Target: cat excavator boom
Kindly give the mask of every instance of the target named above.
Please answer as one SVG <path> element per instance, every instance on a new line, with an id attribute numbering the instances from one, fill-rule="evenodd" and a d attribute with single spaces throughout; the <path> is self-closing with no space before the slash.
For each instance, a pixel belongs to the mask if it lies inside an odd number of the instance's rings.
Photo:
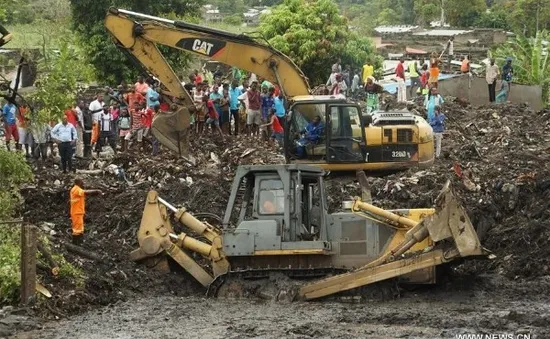
<path id="1" fill-rule="evenodd" d="M 287 163 L 311 164 L 331 171 L 370 170 L 401 170 L 416 166 L 430 166 L 434 158 L 433 135 L 431 127 L 422 117 L 406 112 L 379 112 L 366 117 L 358 103 L 350 101 L 341 95 L 312 95 L 306 76 L 290 58 L 261 40 L 250 35 L 236 34 L 175 20 L 170 20 L 125 10 L 111 8 L 106 15 L 105 25 L 119 47 L 125 51 L 150 74 L 156 76 L 165 88 L 163 100 L 175 104 L 177 108 L 159 115 L 153 120 L 152 132 L 164 146 L 183 155 L 187 154 L 187 132 L 190 125 L 190 115 L 196 110 L 194 102 L 159 49 L 160 44 L 248 71 L 277 85 L 286 100 L 288 114 L 286 119 L 284 149 Z M 299 143 L 300 133 L 316 117 L 320 117 L 326 128 L 318 141 L 304 146 Z"/>

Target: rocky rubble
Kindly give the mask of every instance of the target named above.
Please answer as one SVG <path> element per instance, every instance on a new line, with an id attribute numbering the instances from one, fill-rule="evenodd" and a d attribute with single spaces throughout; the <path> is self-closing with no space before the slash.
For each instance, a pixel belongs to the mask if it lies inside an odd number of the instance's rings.
<path id="1" fill-rule="evenodd" d="M 176 205 L 183 204 L 193 213 L 206 212 L 221 216 L 224 211 L 234 173 L 238 165 L 281 163 L 285 160 L 276 150 L 261 142 L 252 143 L 245 137 L 228 137 L 224 140 L 209 136 L 190 142 L 191 162 L 164 152 L 155 157 L 134 153 L 120 154 L 113 158 L 78 162 L 79 173 L 89 188 L 100 188 L 106 193 L 102 198 L 90 197 L 87 201 L 85 248 L 102 256 L 99 263 L 68 252 L 62 243 L 70 241 L 70 224 L 68 216 L 68 192 L 74 176 L 64 177 L 50 165 L 33 164 L 36 177 L 35 184 L 22 190 L 25 200 L 24 219 L 40 226 L 48 235 L 54 252 L 64 254 L 69 262 L 82 269 L 86 277 L 84 286 L 77 286 L 70 278 L 54 277 L 47 272 L 41 272 L 44 285 L 53 292 L 54 297 L 45 301 L 47 313 L 62 316 L 96 305 L 111 304 L 137 293 L 152 293 L 186 295 L 200 290 L 194 282 L 181 274 L 159 275 L 143 266 L 127 261 L 127 255 L 136 245 L 135 233 L 138 228 L 147 191 L 153 187 L 166 200 Z M 550 179 L 548 161 L 550 111 L 534 112 L 524 105 L 504 105 L 473 108 L 461 102 L 451 102 L 445 105 L 444 111 L 448 118 L 447 130 L 443 142 L 444 156 L 428 169 L 412 169 L 405 172 L 369 178 L 374 203 L 385 208 L 429 207 L 447 179 L 451 180 L 455 191 L 465 206 L 485 246 L 496 254 L 497 260 L 464 265 L 466 270 L 477 273 L 496 273 L 514 279 L 525 279 L 549 274 L 550 250 L 545 246 L 550 238 Z M 361 193 L 353 175 L 334 175 L 328 179 L 330 211 L 338 210 L 341 202 Z"/>

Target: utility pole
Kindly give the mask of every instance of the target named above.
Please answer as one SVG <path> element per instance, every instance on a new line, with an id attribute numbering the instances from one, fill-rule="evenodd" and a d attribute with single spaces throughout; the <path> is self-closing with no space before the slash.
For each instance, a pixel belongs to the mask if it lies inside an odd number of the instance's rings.
<path id="1" fill-rule="evenodd" d="M 445 19 L 444 4 L 444 0 L 440 0 L 441 13 L 440 22 L 440 26 L 443 27 L 444 27 L 445 23 Z"/>

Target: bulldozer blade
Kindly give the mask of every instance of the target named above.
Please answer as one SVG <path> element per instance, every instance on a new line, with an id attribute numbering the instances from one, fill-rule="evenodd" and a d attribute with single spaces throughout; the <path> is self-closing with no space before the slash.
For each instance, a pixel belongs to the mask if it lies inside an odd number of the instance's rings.
<path id="1" fill-rule="evenodd" d="M 431 239 L 435 242 L 447 239 L 451 239 L 454 243 L 461 257 L 481 255 L 487 254 L 486 250 L 482 247 L 476 232 L 464 208 L 457 200 L 450 186 L 450 182 L 448 180 L 436 200 L 436 212 L 432 215 L 427 216 L 423 221 L 428 230 Z"/>
<path id="2" fill-rule="evenodd" d="M 176 111 L 166 112 L 162 112 L 155 117 L 152 126 L 152 132 L 161 144 L 182 156 L 186 156 L 188 153 L 188 129 L 190 125 L 190 115 L 189 111 L 186 107 L 180 106 Z"/>

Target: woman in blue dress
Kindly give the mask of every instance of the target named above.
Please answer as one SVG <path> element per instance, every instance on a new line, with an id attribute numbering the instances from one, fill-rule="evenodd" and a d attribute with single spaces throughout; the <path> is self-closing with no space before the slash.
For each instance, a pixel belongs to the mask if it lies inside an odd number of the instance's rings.
<path id="1" fill-rule="evenodd" d="M 425 99 L 425 100 L 424 104 L 427 111 L 427 120 L 430 121 L 434 118 L 435 114 L 435 107 L 437 106 L 441 106 L 444 102 L 444 100 L 442 96 L 438 94 L 438 91 L 436 87 L 432 87 L 429 92 Z"/>

